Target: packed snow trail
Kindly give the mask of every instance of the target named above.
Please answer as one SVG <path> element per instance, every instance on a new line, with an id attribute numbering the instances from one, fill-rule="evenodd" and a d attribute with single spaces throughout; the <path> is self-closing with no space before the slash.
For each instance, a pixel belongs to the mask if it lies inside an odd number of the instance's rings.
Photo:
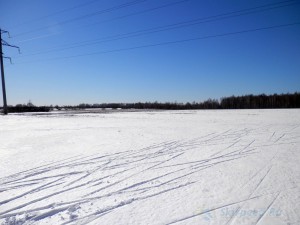
<path id="1" fill-rule="evenodd" d="M 1 128 L 0 141 L 8 140 L 0 152 L 4 160 L 2 166 L 0 181 L 0 224 L 233 224 L 300 224 L 300 203 L 300 121 L 299 110 L 237 110 L 235 111 L 187 111 L 126 113 L 62 115 L 13 115 L 0 118 Z M 77 144 L 85 149 L 76 148 Z M 5 175 L 5 169 L 11 172 Z"/>

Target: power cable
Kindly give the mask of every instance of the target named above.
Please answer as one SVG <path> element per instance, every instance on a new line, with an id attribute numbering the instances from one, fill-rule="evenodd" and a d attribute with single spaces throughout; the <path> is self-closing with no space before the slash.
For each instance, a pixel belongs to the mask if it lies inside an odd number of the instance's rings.
<path id="1" fill-rule="evenodd" d="M 128 14 L 121 16 L 116 17 L 106 20 L 105 20 L 91 24 L 85 25 L 85 28 L 89 26 L 91 26 L 98 25 L 103 23 L 110 22 L 117 20 L 119 20 L 130 17 L 143 14 L 157 10 L 164 8 L 165 8 L 179 4 L 190 1 L 191 0 L 182 0 L 174 2 L 173 2 L 158 6 L 147 9 L 133 13 Z"/>
<path id="2" fill-rule="evenodd" d="M 60 25 L 62 25 L 70 23 L 75 21 L 84 19 L 98 15 L 110 12 L 127 7 L 129 7 L 146 1 L 148 0 L 136 0 L 134 1 L 128 2 L 123 4 L 102 10 L 92 13 L 87 14 L 82 16 L 76 17 L 75 18 L 63 21 L 60 22 L 55 25 L 51 25 L 42 27 L 25 32 L 14 35 L 13 38 L 21 36 L 32 33 L 50 28 Z"/>
<path id="3" fill-rule="evenodd" d="M 240 34 L 254 32 L 271 29 L 280 28 L 291 26 L 300 25 L 300 22 L 296 22 L 294 23 L 284 24 L 258 28 L 238 31 L 225 33 L 221 34 L 211 35 L 180 40 L 164 42 L 153 44 L 144 45 L 117 49 L 105 51 L 101 51 L 84 54 L 75 55 L 62 57 L 49 58 L 47 59 L 24 62 L 16 63 L 19 64 L 29 63 L 42 62 L 49 61 L 66 59 L 75 58 L 86 56 L 98 55 L 103 54 L 118 52 L 127 51 L 145 48 L 161 46 L 175 44 L 187 42 L 195 41 L 213 38 L 222 37 Z"/>
<path id="4" fill-rule="evenodd" d="M 237 17 L 266 11 L 280 8 L 290 6 L 295 4 L 299 4 L 299 2 L 278 6 L 274 6 L 276 5 L 293 1 L 283 1 L 285 2 L 280 2 L 272 4 L 269 4 L 251 8 L 225 13 L 220 14 L 212 16 L 195 19 L 172 24 L 148 29 L 145 29 L 133 32 L 111 36 L 96 39 L 88 41 L 80 42 L 75 43 L 68 47 L 56 48 L 44 51 L 42 51 L 22 56 L 30 56 L 43 54 L 77 48 L 107 42 L 119 40 L 134 37 L 160 32 L 176 29 L 183 28 L 200 24 L 211 22 Z"/>
<path id="5" fill-rule="evenodd" d="M 30 20 L 24 22 L 16 25 L 11 28 L 13 28 L 25 25 L 30 23 L 39 21 L 50 17 L 64 13 L 78 8 L 81 8 L 94 3 L 97 2 L 99 2 L 99 0 L 93 0 L 91 1 L 77 5 L 74 6 L 69 8 L 66 8 L 62 10 L 57 11 L 53 13 Z"/>

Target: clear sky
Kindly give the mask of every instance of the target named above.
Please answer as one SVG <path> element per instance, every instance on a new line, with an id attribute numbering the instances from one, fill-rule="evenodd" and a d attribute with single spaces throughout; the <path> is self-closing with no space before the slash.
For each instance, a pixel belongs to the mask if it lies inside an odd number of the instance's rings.
<path id="1" fill-rule="evenodd" d="M 0 28 L 10 31 L 11 39 L 4 34 L 2 39 L 21 48 L 21 54 L 15 49 L 4 47 L 4 55 L 12 57 L 13 65 L 5 60 L 5 69 L 8 104 L 26 103 L 30 100 L 37 105 L 57 105 L 87 103 L 158 101 L 162 102 L 169 101 L 175 102 L 202 101 L 208 98 L 218 98 L 225 96 L 264 93 L 268 94 L 300 91 L 300 1 L 246 0 L 117 0 L 0 0 Z"/>

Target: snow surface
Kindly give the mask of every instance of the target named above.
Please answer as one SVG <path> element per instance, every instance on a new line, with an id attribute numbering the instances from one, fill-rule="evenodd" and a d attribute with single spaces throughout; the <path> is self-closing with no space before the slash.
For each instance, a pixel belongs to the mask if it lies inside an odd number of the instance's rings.
<path id="1" fill-rule="evenodd" d="M 300 224 L 300 109 L 283 109 L 278 110 L 163 111 L 68 114 L 24 114 L 0 116 L 0 224 L 223 224 Z"/>

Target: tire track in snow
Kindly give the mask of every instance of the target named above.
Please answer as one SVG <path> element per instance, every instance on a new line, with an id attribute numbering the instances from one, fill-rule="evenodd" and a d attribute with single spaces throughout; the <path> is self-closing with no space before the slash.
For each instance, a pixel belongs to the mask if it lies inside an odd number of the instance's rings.
<path id="1" fill-rule="evenodd" d="M 137 201 L 161 195 L 169 191 L 176 190 L 195 184 L 196 180 L 194 175 L 203 171 L 208 170 L 217 165 L 224 163 L 230 163 L 248 156 L 255 153 L 253 148 L 249 149 L 254 141 L 248 143 L 244 140 L 250 132 L 250 129 L 237 130 L 239 131 L 229 130 L 222 132 L 214 132 L 194 139 L 177 141 L 173 140 L 156 144 L 137 150 L 130 150 L 106 155 L 96 154 L 78 159 L 63 160 L 59 163 L 38 167 L 38 169 L 28 170 L 6 178 L 7 184 L 14 185 L 21 182 L 27 183 L 34 180 L 42 185 L 57 175 L 48 175 L 48 173 L 56 173 L 71 169 L 78 171 L 75 173 L 65 173 L 66 176 L 62 176 L 63 173 L 59 174 L 62 182 L 55 186 L 54 182 L 52 187 L 61 188 L 66 187 L 60 191 L 50 190 L 52 186 L 49 184 L 43 188 L 48 188 L 50 192 L 34 197 L 30 191 L 24 192 L 22 197 L 26 196 L 31 200 L 21 204 L 18 202 L 18 198 L 9 201 L 16 201 L 16 205 L 0 213 L 0 218 L 7 218 L 26 213 L 32 212 L 35 216 L 31 218 L 32 222 L 45 220 L 50 216 L 55 216 L 68 210 L 68 208 L 80 205 L 83 206 L 88 203 L 97 202 L 101 199 L 110 198 L 114 196 L 120 197 L 125 204 L 121 205 L 117 204 L 90 214 L 84 218 L 79 216 L 77 219 L 68 221 L 66 223 L 78 222 L 83 221 L 96 220 L 101 216 L 110 213 L 119 208 Z M 213 148 L 213 146 L 223 145 L 227 140 L 230 144 L 226 149 L 231 151 L 223 153 L 218 152 L 207 158 L 196 160 L 189 162 L 182 161 L 185 155 L 191 152 L 206 146 Z M 56 202 L 54 197 L 66 193 L 72 193 L 72 190 L 81 193 L 81 197 L 72 201 L 68 201 Z M 138 177 L 149 171 L 156 171 L 157 175 L 148 179 L 142 179 Z M 186 183 L 186 178 L 195 179 L 190 182 Z M 40 202 L 39 207 L 35 207 L 37 202 Z M 231 150 L 234 146 L 238 150 Z M 105 181 L 111 181 L 107 184 Z M 225 203 L 223 207 L 227 207 Z"/>
<path id="2" fill-rule="evenodd" d="M 223 205 L 215 207 L 212 208 L 201 212 L 196 214 L 191 214 L 193 215 L 188 216 L 178 219 L 172 221 L 166 224 L 167 225 L 173 224 L 187 220 L 195 217 L 200 216 L 207 213 L 221 209 L 226 207 L 235 205 L 245 202 L 255 199 L 260 198 L 258 197 L 253 197 L 253 198 L 241 200 L 242 201 L 233 202 Z"/>
<path id="3" fill-rule="evenodd" d="M 277 195 L 268 206 L 266 210 L 264 212 L 258 219 L 255 224 L 257 225 L 263 218 L 272 205 L 273 205 L 281 193 L 280 191 Z"/>

